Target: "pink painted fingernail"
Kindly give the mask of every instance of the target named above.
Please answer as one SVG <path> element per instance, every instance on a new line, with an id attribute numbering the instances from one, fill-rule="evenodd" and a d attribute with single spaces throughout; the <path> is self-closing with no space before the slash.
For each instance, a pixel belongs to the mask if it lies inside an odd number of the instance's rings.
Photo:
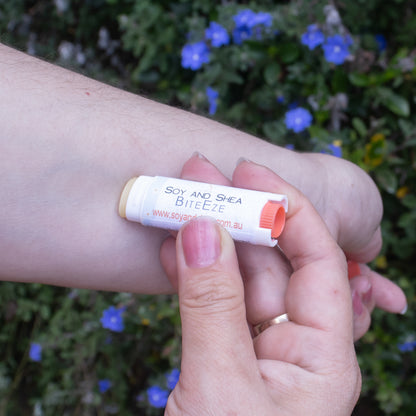
<path id="1" fill-rule="evenodd" d="M 188 223 L 182 231 L 182 242 L 185 259 L 187 265 L 192 268 L 202 268 L 212 266 L 220 255 L 221 249 L 221 241 L 220 230 L 216 221 L 210 218 L 200 217 Z"/>
<path id="2" fill-rule="evenodd" d="M 354 314 L 357 316 L 359 316 L 363 313 L 364 309 L 364 307 L 362 303 L 361 298 L 357 291 L 354 290 L 352 294 L 352 302 Z"/>

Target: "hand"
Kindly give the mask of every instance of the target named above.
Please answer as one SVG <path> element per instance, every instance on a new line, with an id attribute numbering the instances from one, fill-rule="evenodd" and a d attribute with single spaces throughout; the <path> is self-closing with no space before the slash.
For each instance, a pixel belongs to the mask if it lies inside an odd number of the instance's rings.
<path id="1" fill-rule="evenodd" d="M 306 154 L 307 158 L 316 160 L 321 168 L 317 168 L 316 183 L 316 190 L 311 192 L 305 191 L 327 225 L 335 239 L 344 251 L 351 264 L 350 282 L 352 294 L 354 313 L 354 338 L 358 339 L 366 333 L 371 323 L 371 314 L 375 306 L 391 313 L 404 313 L 407 309 L 407 303 L 403 291 L 395 284 L 369 268 L 365 263 L 373 260 L 379 252 L 382 244 L 380 224 L 383 212 L 381 197 L 374 182 L 364 171 L 357 166 L 345 160 L 322 154 Z"/>
<path id="2" fill-rule="evenodd" d="M 380 216 L 377 210 L 381 210 L 378 193 L 374 193 L 374 184 L 370 182 L 365 173 L 347 161 L 344 168 L 346 173 L 329 176 L 328 171 L 324 174 L 317 167 L 315 175 L 316 189 L 310 190 L 311 195 L 315 200 L 315 207 L 323 217 L 331 233 L 342 246 L 343 250 L 349 252 L 348 257 L 360 261 L 369 261 L 377 254 L 381 241 L 379 229 Z M 284 258 L 274 249 L 248 245 L 239 243 L 237 247 L 240 260 L 240 267 L 245 281 L 246 291 L 247 319 L 253 325 L 284 313 L 283 297 L 291 271 L 291 267 Z M 354 340 L 358 339 L 365 334 L 371 322 L 371 312 L 376 306 L 393 313 L 400 313 L 406 305 L 406 299 L 401 289 L 387 279 L 372 271 L 365 264 L 360 264 L 360 272 L 351 281 L 351 290 L 353 295 L 354 317 Z M 268 169 L 247 161 L 241 161 L 234 172 L 232 180 L 227 179 L 220 171 L 201 155 L 197 154 L 186 162 L 182 170 L 181 178 L 278 193 L 275 174 Z M 172 284 L 176 287 L 176 274 L 175 247 L 172 241 L 168 240 L 161 247 L 161 261 Z M 338 159 L 330 158 L 335 173 L 343 167 L 335 165 Z M 361 215 L 362 210 L 350 207 L 362 206 L 366 204 L 366 216 Z M 278 277 L 269 272 L 275 269 L 283 270 Z M 365 201 L 363 196 L 368 196 L 369 200 Z M 347 184 L 345 176 L 350 178 Z M 356 187 L 350 184 L 356 182 Z M 356 234 L 352 236 L 352 229 Z"/>
<path id="3" fill-rule="evenodd" d="M 268 328 L 253 340 L 247 325 L 243 283 L 233 242 L 227 232 L 210 218 L 200 218 L 187 223 L 178 234 L 176 241 L 177 280 L 182 324 L 182 362 L 180 379 L 168 400 L 165 416 L 206 414 L 271 415 L 350 415 L 358 398 L 360 387 L 360 374 L 354 350 L 353 341 L 351 296 L 348 283 L 345 256 L 331 236 L 318 214 L 304 196 L 274 175 L 275 190 L 288 195 L 290 203 L 285 230 L 279 242 L 293 269 L 284 298 L 285 311 L 290 316 L 290 322 L 282 323 Z M 269 272 L 277 276 L 283 271 L 276 267 Z"/>

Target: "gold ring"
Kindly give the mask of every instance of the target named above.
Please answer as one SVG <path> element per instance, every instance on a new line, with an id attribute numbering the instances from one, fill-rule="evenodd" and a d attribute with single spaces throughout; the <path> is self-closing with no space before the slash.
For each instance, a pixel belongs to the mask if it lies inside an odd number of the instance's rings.
<path id="1" fill-rule="evenodd" d="M 284 322 L 288 322 L 289 320 L 287 313 L 286 313 L 266 321 L 254 326 L 253 329 L 254 335 L 257 336 L 271 326 L 279 324 Z"/>

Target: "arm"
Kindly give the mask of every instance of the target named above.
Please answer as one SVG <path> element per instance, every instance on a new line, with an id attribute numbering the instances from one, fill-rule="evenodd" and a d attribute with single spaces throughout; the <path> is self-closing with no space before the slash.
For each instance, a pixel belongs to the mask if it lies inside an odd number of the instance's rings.
<path id="1" fill-rule="evenodd" d="M 52 65 L 4 46 L 0 46 L 0 132 L 0 188 L 3 200 L 0 216 L 0 278 L 15 281 L 34 281 L 66 286 L 147 293 L 166 292 L 172 289 L 159 263 L 159 248 L 167 233 L 123 221 L 117 214 L 117 205 L 120 192 L 126 180 L 136 174 L 179 176 L 182 164 L 196 150 L 206 155 L 230 178 L 237 159 L 244 156 L 270 167 L 296 186 L 310 198 L 343 248 L 360 262 L 370 260 L 378 251 L 381 241 L 378 231 L 382 210 L 377 188 L 362 171 L 348 162 L 323 155 L 303 155 L 283 149 L 211 120 L 131 94 Z M 361 219 L 359 204 L 366 205 L 366 211 L 374 214 Z M 339 215 L 347 209 L 349 221 L 346 227 Z"/>

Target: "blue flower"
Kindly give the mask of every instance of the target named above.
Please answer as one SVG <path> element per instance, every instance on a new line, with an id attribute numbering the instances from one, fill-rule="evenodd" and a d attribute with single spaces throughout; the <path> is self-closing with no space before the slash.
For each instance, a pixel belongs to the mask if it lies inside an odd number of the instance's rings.
<path id="1" fill-rule="evenodd" d="M 180 370 L 176 368 L 175 368 L 171 370 L 171 372 L 166 375 L 167 387 L 171 390 L 173 390 L 175 387 L 179 379 L 180 374 Z"/>
<path id="2" fill-rule="evenodd" d="M 203 63 L 208 63 L 210 59 L 210 53 L 208 48 L 204 41 L 194 43 L 185 45 L 182 50 L 182 68 L 188 68 L 192 70 L 197 70 L 202 67 Z"/>
<path id="3" fill-rule="evenodd" d="M 236 28 L 252 28 L 256 23 L 257 14 L 253 11 L 249 9 L 245 9 L 243 10 L 242 10 L 233 17 L 234 21 L 236 25 Z"/>
<path id="4" fill-rule="evenodd" d="M 98 381 L 98 385 L 100 393 L 104 393 L 108 391 L 112 386 L 112 382 L 110 380 L 106 379 L 103 379 Z"/>
<path id="5" fill-rule="evenodd" d="M 272 17 L 270 13 L 262 12 L 260 12 L 256 14 L 252 23 L 254 27 L 255 26 L 258 25 L 262 25 L 266 27 L 271 27 L 272 23 Z"/>
<path id="6" fill-rule="evenodd" d="M 219 47 L 223 45 L 228 45 L 230 41 L 229 35 L 227 31 L 224 27 L 219 24 L 215 22 L 211 22 L 209 27 L 205 30 L 205 35 L 206 39 L 211 40 L 211 43 L 213 47 Z"/>
<path id="7" fill-rule="evenodd" d="M 260 13 L 257 13 L 252 24 L 253 24 L 253 29 L 255 36 L 257 40 L 261 40 L 263 35 L 263 28 L 270 28 L 272 24 L 272 16 L 268 13 L 262 12 L 258 12 Z M 277 31 L 276 34 L 278 33 Z"/>
<path id="8" fill-rule="evenodd" d="M 342 147 L 337 143 L 331 143 L 333 144 L 329 144 L 326 149 L 321 152 L 321 153 L 328 154 L 332 155 L 336 157 L 342 157 Z"/>
<path id="9" fill-rule="evenodd" d="M 244 9 L 237 13 L 233 18 L 236 26 L 233 32 L 233 37 L 234 43 L 239 45 L 246 40 L 252 38 L 252 32 L 251 28 L 255 25 L 256 13 L 249 9 Z"/>
<path id="10" fill-rule="evenodd" d="M 344 36 L 344 41 L 347 46 L 352 46 L 354 42 L 353 41 L 352 37 L 348 34 Z"/>
<path id="11" fill-rule="evenodd" d="M 379 51 L 382 52 L 386 49 L 387 45 L 387 42 L 383 34 L 378 34 L 374 36 L 376 37 L 375 38 Z"/>
<path id="12" fill-rule="evenodd" d="M 287 128 L 292 130 L 297 133 L 302 131 L 311 125 L 313 118 L 311 114 L 308 110 L 301 107 L 291 110 L 287 111 L 285 115 L 285 123 Z"/>
<path id="13" fill-rule="evenodd" d="M 210 87 L 207 87 L 206 90 L 206 94 L 208 99 L 209 105 L 209 113 L 210 115 L 214 115 L 217 109 L 217 105 L 218 91 L 217 91 Z"/>
<path id="14" fill-rule="evenodd" d="M 299 103 L 297 101 L 293 101 L 289 103 L 288 104 L 288 109 L 291 110 L 295 109 L 299 107 Z"/>
<path id="15" fill-rule="evenodd" d="M 40 362 L 42 358 L 42 346 L 38 343 L 31 343 L 30 347 L 29 356 L 31 360 L 36 362 Z"/>
<path id="16" fill-rule="evenodd" d="M 352 40 L 350 36 L 344 37 L 340 35 L 335 35 L 331 37 L 328 37 L 326 41 L 323 45 L 325 59 L 329 62 L 333 63 L 337 65 L 343 64 L 345 60 L 350 54 L 348 47 L 352 44 Z"/>
<path id="17" fill-rule="evenodd" d="M 272 18 L 271 14 L 264 12 L 255 13 L 255 12 L 249 9 L 244 9 L 237 13 L 233 18 L 236 26 L 233 32 L 233 37 L 234 43 L 239 44 L 246 40 L 251 38 L 253 34 L 252 28 L 255 28 L 256 37 L 261 40 L 261 30 L 259 26 L 271 27 L 272 23 Z"/>
<path id="18" fill-rule="evenodd" d="M 405 342 L 401 344 L 398 344 L 398 347 L 401 352 L 411 352 L 416 349 L 416 341 L 411 341 L 409 342 Z"/>
<path id="19" fill-rule="evenodd" d="M 163 408 L 166 406 L 169 394 L 169 392 L 157 386 L 153 386 L 147 389 L 147 395 L 150 405 L 156 408 Z"/>
<path id="20" fill-rule="evenodd" d="M 236 27 L 233 31 L 233 40 L 235 44 L 240 45 L 246 40 L 251 38 L 252 36 L 252 32 L 251 28 L 247 27 Z"/>
<path id="21" fill-rule="evenodd" d="M 125 308 L 118 309 L 111 305 L 108 309 L 104 310 L 102 316 L 100 320 L 103 328 L 109 329 L 115 332 L 122 332 L 124 329 L 124 325 L 122 313 L 124 312 Z"/>
<path id="22" fill-rule="evenodd" d="M 308 26 L 307 31 L 302 35 L 301 39 L 301 43 L 306 46 L 311 50 L 315 49 L 315 48 L 323 43 L 325 39 L 325 37 L 323 33 L 318 27 L 316 24 L 313 24 Z"/>

